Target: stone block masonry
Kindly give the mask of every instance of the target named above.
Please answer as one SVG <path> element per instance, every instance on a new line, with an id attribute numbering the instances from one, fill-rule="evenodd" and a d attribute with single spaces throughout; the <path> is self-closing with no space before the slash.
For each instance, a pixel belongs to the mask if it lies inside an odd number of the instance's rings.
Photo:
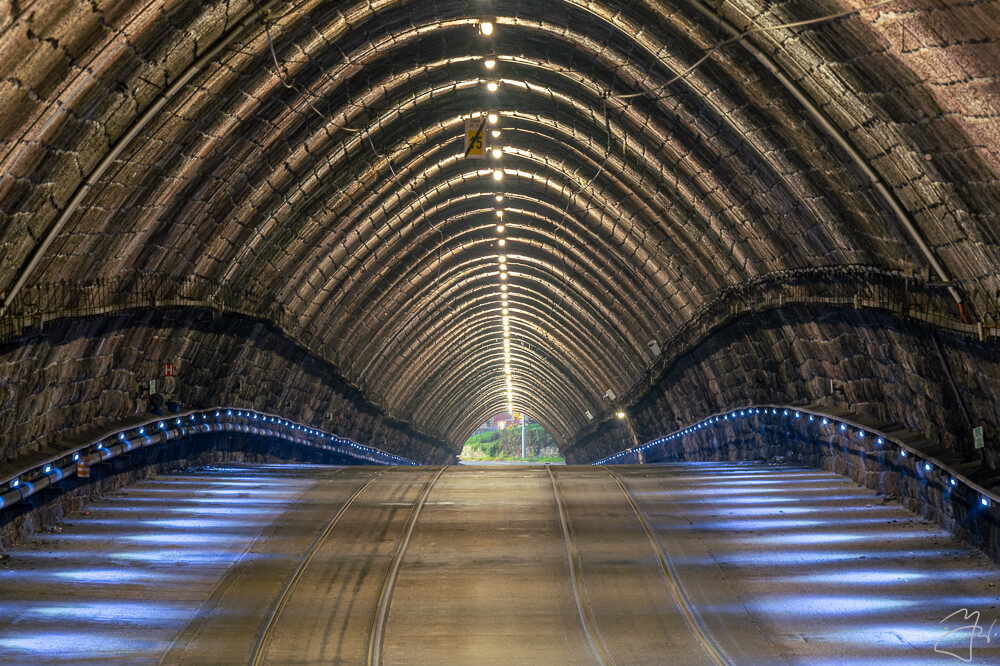
<path id="1" fill-rule="evenodd" d="M 264 322 L 236 316 L 218 316 L 207 310 L 177 309 L 169 310 L 138 310 L 119 315 L 55 322 L 0 347 L 0 462 L 71 438 L 93 427 L 112 425 L 149 410 L 149 379 L 163 380 L 163 363 L 174 363 L 176 388 L 172 398 L 185 407 L 208 407 L 222 404 L 271 412 L 417 461 L 433 463 L 450 461 L 453 457 L 444 443 L 386 416 L 343 378 L 331 364 L 307 352 Z"/>

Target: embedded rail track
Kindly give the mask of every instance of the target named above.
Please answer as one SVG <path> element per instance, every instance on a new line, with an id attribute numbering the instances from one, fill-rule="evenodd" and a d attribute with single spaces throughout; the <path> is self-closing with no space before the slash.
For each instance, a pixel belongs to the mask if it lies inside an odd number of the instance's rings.
<path id="1" fill-rule="evenodd" d="M 579 551 L 568 518 L 567 506 L 556 476 L 547 464 L 545 468 L 549 475 L 552 484 L 565 543 L 570 571 L 573 579 L 573 592 L 579 615 L 595 654 L 602 664 L 614 664 L 613 660 L 609 656 L 601 639 L 595 618 L 587 597 L 582 575 Z"/>
<path id="2" fill-rule="evenodd" d="M 259 633 L 249 660 L 250 666 L 259 666 L 265 662 L 266 651 L 282 613 L 306 570 L 344 515 L 364 493 L 386 470 L 380 470 L 373 474 L 345 500 L 339 509 L 330 519 L 301 558 L 294 572 L 289 576 Z M 412 506 L 401 536 L 393 552 L 381 586 L 377 605 L 371 621 L 367 655 L 367 664 L 381 664 L 381 643 L 399 567 L 422 508 L 433 487 L 448 467 L 442 467 L 432 478 L 425 482 L 419 496 Z"/>
<path id="3" fill-rule="evenodd" d="M 692 633 L 698 640 L 710 658 L 718 664 L 723 665 L 730 663 L 725 658 L 696 612 L 693 605 L 687 597 L 679 580 L 675 567 L 660 545 L 644 514 L 629 491 L 616 473 L 609 468 L 604 467 L 620 489 L 643 529 L 655 553 L 658 562 L 676 605 L 682 614 Z"/>
<path id="4" fill-rule="evenodd" d="M 367 661 L 368 666 L 376 666 L 381 664 L 381 652 L 384 629 L 387 622 L 392 599 L 392 595 L 398 575 L 398 570 L 422 508 L 432 489 L 448 467 L 444 466 L 428 481 L 424 485 L 422 492 L 412 508 L 402 535 L 394 551 L 380 591 L 378 604 L 373 618 L 368 642 Z"/>
<path id="5" fill-rule="evenodd" d="M 275 626 L 290 597 L 292 592 L 310 563 L 345 513 L 374 481 L 384 473 L 384 469 L 374 473 L 347 498 L 336 513 L 332 516 L 304 554 L 293 573 L 289 576 L 257 637 L 249 662 L 253 666 L 257 666 L 263 662 L 263 656 L 269 643 Z"/>
<path id="6" fill-rule="evenodd" d="M 654 551 L 656 558 L 674 602 L 692 633 L 712 661 L 722 666 L 729 663 L 711 637 L 690 601 L 685 594 L 674 566 L 661 547 L 644 514 L 620 478 L 610 469 L 604 468 L 614 481 L 626 499 Z M 574 595 L 580 618 L 589 638 L 595 654 L 603 664 L 615 664 L 614 660 L 601 638 L 599 627 L 589 603 L 581 569 L 581 559 L 568 515 L 567 505 L 556 475 L 551 468 L 546 467 L 551 480 L 559 512 L 559 516 L 566 545 L 567 555 L 574 585 Z"/>

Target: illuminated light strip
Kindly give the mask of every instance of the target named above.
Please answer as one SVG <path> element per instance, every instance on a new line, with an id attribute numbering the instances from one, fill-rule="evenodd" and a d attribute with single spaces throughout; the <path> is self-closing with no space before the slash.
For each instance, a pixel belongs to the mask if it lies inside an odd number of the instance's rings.
<path id="1" fill-rule="evenodd" d="M 612 463 L 626 456 L 636 455 L 648 449 L 683 437 L 712 426 L 726 425 L 728 421 L 750 418 L 760 415 L 789 419 L 794 422 L 802 418 L 804 423 L 813 423 L 819 420 L 818 427 L 826 427 L 831 434 L 862 439 L 868 436 L 876 436 L 876 446 L 884 446 L 887 442 L 897 448 L 900 460 L 912 456 L 914 460 L 914 472 L 919 475 L 922 468 L 924 478 L 937 471 L 942 472 L 942 485 L 953 488 L 960 482 L 979 497 L 978 505 L 989 507 L 995 503 L 1000 504 L 1000 495 L 986 489 L 955 471 L 939 460 L 881 432 L 867 428 L 855 422 L 800 407 L 768 404 L 730 410 L 713 414 L 690 425 L 637 447 L 633 447 L 591 463 L 596 466 Z"/>
<path id="2" fill-rule="evenodd" d="M 160 444 L 184 436 L 223 431 L 238 431 L 283 439 L 316 449 L 326 450 L 377 464 L 417 466 L 417 462 L 322 431 L 263 412 L 224 407 L 215 409 L 193 411 L 165 418 L 159 417 L 115 431 L 89 443 L 66 451 L 56 456 L 10 475 L 0 481 L 0 508 L 10 506 L 67 477 L 76 476 L 78 465 L 90 466 L 110 459 L 127 452 Z M 258 429 L 249 425 L 253 422 L 267 423 L 273 427 Z"/>

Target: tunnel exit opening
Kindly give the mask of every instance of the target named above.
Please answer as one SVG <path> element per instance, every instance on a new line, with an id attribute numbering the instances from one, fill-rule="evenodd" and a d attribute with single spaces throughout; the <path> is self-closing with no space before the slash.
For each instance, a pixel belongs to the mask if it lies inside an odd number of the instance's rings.
<path id="1" fill-rule="evenodd" d="M 554 440 L 541 425 L 533 421 L 531 417 L 520 413 L 509 413 L 504 412 L 495 415 L 483 423 L 465 442 L 459 458 L 460 462 L 471 463 L 483 462 L 566 463 Z"/>

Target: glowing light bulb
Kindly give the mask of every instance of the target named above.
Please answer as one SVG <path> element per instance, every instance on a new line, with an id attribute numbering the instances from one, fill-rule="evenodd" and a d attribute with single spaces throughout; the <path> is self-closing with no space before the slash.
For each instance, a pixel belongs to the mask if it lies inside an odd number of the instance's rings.
<path id="1" fill-rule="evenodd" d="M 505 240 L 503 239 L 499 239 L 498 243 L 501 247 L 505 245 Z"/>
<path id="2" fill-rule="evenodd" d="M 505 272 L 501 272 L 500 275 L 500 279 L 502 280 L 506 280 L 507 278 L 507 273 Z"/>
<path id="3" fill-rule="evenodd" d="M 496 129 L 495 129 L 491 131 L 491 137 L 495 139 L 500 137 L 501 135 L 501 131 Z"/>
<path id="4" fill-rule="evenodd" d="M 492 81 L 487 84 L 487 89 L 491 92 L 496 92 L 498 89 L 499 85 L 496 81 Z"/>
<path id="5" fill-rule="evenodd" d="M 484 21 L 479 23 L 479 29 L 482 35 L 488 36 L 492 34 L 494 30 L 494 26 L 492 22 L 488 21 Z"/>
<path id="6" fill-rule="evenodd" d="M 498 169 L 493 171 L 493 179 L 497 181 L 498 181 L 502 180 L 503 176 L 503 171 Z"/>
<path id="7" fill-rule="evenodd" d="M 504 232 L 505 226 L 502 224 L 501 224 L 497 226 L 497 232 L 502 233 Z"/>
<path id="8" fill-rule="evenodd" d="M 498 114 L 494 113 L 489 113 L 487 117 L 489 124 L 495 124 L 498 122 L 499 118 Z"/>
<path id="9" fill-rule="evenodd" d="M 484 61 L 484 64 L 486 68 L 486 69 L 491 70 L 496 66 L 496 61 L 493 59 L 488 59 Z"/>
<path id="10" fill-rule="evenodd" d="M 494 148 L 491 154 L 494 159 L 498 159 L 502 157 L 502 150 L 498 148 Z"/>

